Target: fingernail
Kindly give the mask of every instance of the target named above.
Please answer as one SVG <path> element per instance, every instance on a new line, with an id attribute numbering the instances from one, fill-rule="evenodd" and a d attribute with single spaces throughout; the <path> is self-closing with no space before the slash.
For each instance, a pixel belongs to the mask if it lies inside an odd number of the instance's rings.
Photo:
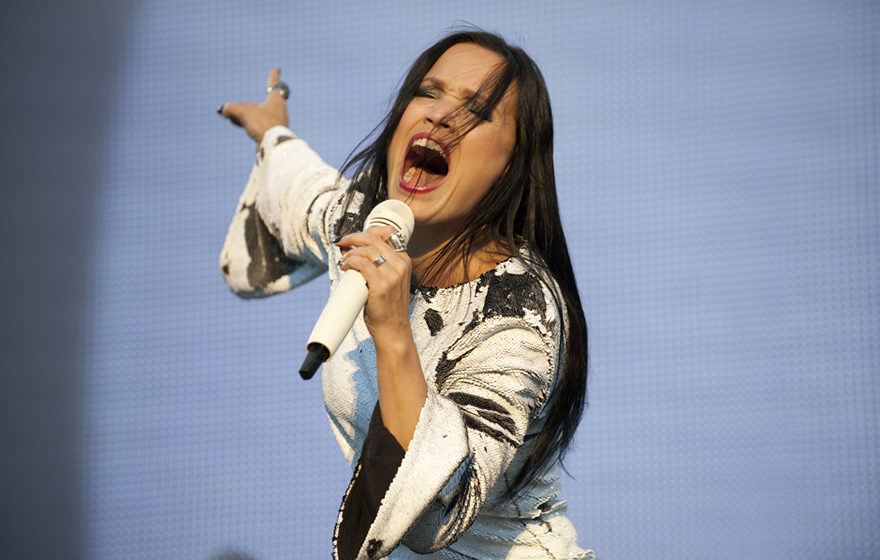
<path id="1" fill-rule="evenodd" d="M 222 104 L 218 106 L 216 110 L 218 114 L 222 115 L 223 107 L 224 109 L 225 104 Z"/>
<path id="2" fill-rule="evenodd" d="M 342 236 L 339 236 L 334 239 L 333 239 L 332 243 L 335 244 L 339 243 L 339 242 L 342 238 Z"/>

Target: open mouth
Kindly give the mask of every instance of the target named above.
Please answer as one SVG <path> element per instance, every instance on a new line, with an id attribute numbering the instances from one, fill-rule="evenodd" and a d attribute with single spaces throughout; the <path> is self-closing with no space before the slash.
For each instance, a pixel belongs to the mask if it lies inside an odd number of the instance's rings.
<path id="1" fill-rule="evenodd" d="M 410 192 L 426 192 L 437 188 L 445 179 L 449 170 L 449 157 L 446 145 L 438 138 L 432 136 L 428 133 L 419 133 L 412 137 L 405 157 L 401 172 L 400 184 L 403 189 Z"/>

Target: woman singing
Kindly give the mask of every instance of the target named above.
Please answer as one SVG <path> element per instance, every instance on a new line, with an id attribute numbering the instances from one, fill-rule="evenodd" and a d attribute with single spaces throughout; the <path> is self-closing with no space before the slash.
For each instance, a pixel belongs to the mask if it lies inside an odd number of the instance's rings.
<path id="1" fill-rule="evenodd" d="M 522 50 L 489 33 L 468 30 L 439 40 L 416 59 L 374 141 L 345 165 L 341 173 L 328 166 L 287 128 L 286 89 L 276 69 L 269 76 L 269 96 L 260 104 L 232 103 L 221 106 L 220 113 L 245 129 L 258 144 L 258 158 L 239 204 L 221 253 L 221 269 L 232 291 L 244 297 L 260 297 L 287 290 L 328 270 L 332 286 L 349 268 L 360 272 L 370 290 L 364 312 L 322 370 L 323 395 L 334 433 L 354 472 L 340 510 L 333 541 L 335 559 L 414 558 L 483 559 L 592 559 L 592 552 L 581 549 L 560 494 L 560 458 L 569 446 L 584 409 L 587 373 L 587 337 L 585 320 L 559 216 L 552 153 L 552 119 L 547 89 L 537 66 Z M 415 228 L 405 252 L 389 227 L 362 228 L 371 209 L 387 198 L 405 202 L 414 214 Z"/>

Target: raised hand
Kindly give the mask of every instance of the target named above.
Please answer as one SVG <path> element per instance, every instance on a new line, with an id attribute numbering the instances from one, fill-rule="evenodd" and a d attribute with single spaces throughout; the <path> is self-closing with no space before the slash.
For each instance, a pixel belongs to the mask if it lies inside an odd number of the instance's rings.
<path id="1" fill-rule="evenodd" d="M 244 128 L 248 135 L 258 143 L 261 141 L 266 131 L 277 125 L 288 126 L 286 98 L 287 87 L 280 80 L 280 69 L 275 68 L 270 72 L 267 82 L 267 96 L 261 103 L 245 102 L 232 102 L 221 105 L 218 109 L 218 113 L 236 125 Z M 278 86 L 274 90 L 272 86 Z"/>

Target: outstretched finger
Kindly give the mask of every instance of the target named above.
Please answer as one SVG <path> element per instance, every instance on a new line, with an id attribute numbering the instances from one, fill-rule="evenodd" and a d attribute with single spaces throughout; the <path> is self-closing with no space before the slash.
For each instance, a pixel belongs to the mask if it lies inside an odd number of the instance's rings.
<path id="1" fill-rule="evenodd" d="M 290 92 L 289 88 L 284 82 L 280 80 L 280 69 L 274 68 L 270 73 L 267 82 L 267 96 L 263 103 L 267 106 L 272 106 L 277 108 L 286 107 L 286 101 Z"/>
<path id="2" fill-rule="evenodd" d="M 268 77 L 267 84 L 266 83 L 268 89 L 278 83 L 280 79 L 280 68 L 275 67 L 271 70 Z"/>

